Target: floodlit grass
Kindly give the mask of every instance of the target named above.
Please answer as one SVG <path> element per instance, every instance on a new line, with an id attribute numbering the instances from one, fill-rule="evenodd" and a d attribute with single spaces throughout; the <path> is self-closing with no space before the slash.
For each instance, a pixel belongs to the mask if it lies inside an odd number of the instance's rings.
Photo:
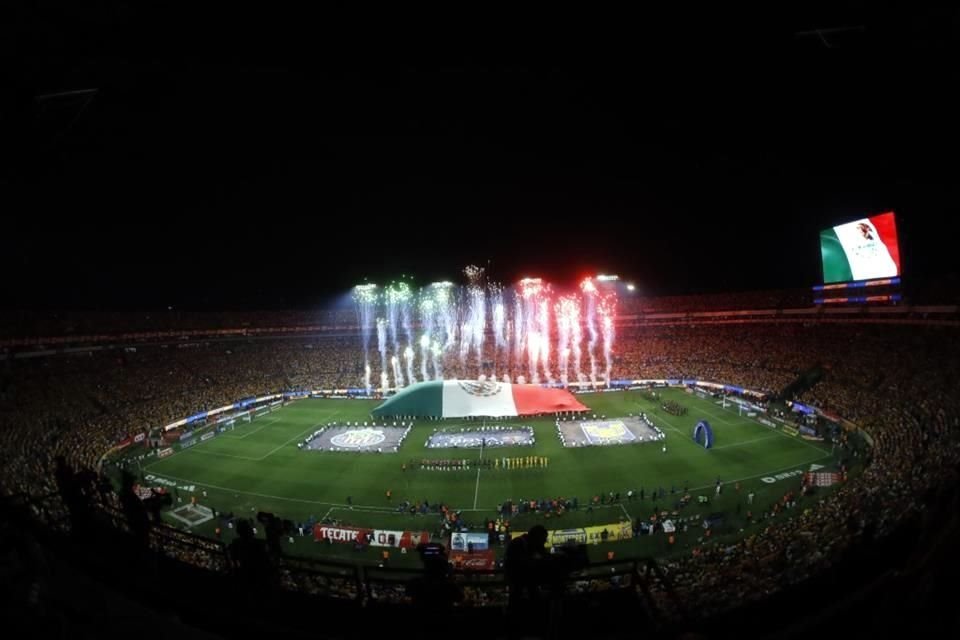
<path id="1" fill-rule="evenodd" d="M 579 396 L 595 413 L 613 417 L 646 412 L 666 434 L 665 442 L 564 449 L 557 436 L 553 417 L 512 420 L 505 424 L 533 426 L 536 436 L 536 446 L 484 450 L 483 457 L 548 456 L 549 468 L 428 471 L 411 466 L 412 460 L 454 458 L 478 459 L 480 450 L 427 450 L 424 445 L 434 427 L 457 425 L 458 421 L 418 421 L 398 453 L 348 453 L 299 450 L 296 445 L 309 433 L 325 423 L 368 420 L 375 401 L 304 399 L 144 467 L 143 471 L 196 489 L 177 491 L 184 504 L 195 494 L 201 504 L 240 516 L 254 516 L 257 511 L 269 511 L 295 522 L 328 516 L 350 525 L 395 529 L 436 530 L 438 517 L 395 513 L 400 500 L 440 502 L 464 511 L 467 521 L 480 526 L 502 500 L 578 497 L 581 509 L 548 519 L 542 514 L 521 515 L 512 522 L 516 531 L 539 522 L 556 529 L 615 522 L 622 518 L 648 517 L 653 511 L 650 493 L 661 486 L 668 493 L 657 508 L 671 510 L 687 485 L 695 499 L 680 515 L 686 517 L 722 511 L 727 513 L 726 533 L 738 533 L 750 508 L 756 516 L 790 489 L 799 488 L 800 475 L 765 483 L 762 478 L 789 471 L 807 471 L 811 464 L 831 464 L 830 446 L 789 436 L 738 414 L 736 406 L 720 407 L 714 400 L 700 398 L 679 389 L 663 389 L 663 397 L 684 404 L 689 412 L 681 417 L 668 414 L 643 392 L 605 393 Z M 594 554 L 616 549 L 618 556 L 669 552 L 663 534 L 592 548 Z M 309 538 L 296 538 L 293 552 L 359 558 L 347 545 L 317 545 Z M 693 426 L 704 418 L 711 423 L 715 436 L 715 447 L 707 451 L 692 440 Z M 620 491 L 620 504 L 587 511 L 586 506 L 594 495 Z M 626 492 L 643 488 L 647 498 L 627 501 Z M 681 548 L 688 548 L 701 533 L 685 533 Z M 718 477 L 724 484 L 723 494 L 716 499 L 713 488 Z M 195 528 L 200 533 L 212 533 L 214 521 Z M 696 495 L 708 495 L 710 504 L 697 504 Z M 753 507 L 746 505 L 746 494 L 756 493 Z"/>

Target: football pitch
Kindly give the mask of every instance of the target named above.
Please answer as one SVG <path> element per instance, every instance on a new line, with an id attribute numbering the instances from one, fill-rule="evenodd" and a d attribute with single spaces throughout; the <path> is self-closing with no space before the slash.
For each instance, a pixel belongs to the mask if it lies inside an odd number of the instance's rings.
<path id="1" fill-rule="evenodd" d="M 831 446 L 791 436 L 738 412 L 737 405 L 720 406 L 715 399 L 698 397 L 679 389 L 661 389 L 661 398 L 683 404 L 689 411 L 683 416 L 668 414 L 646 392 L 632 391 L 578 395 L 595 413 L 611 419 L 644 412 L 665 435 L 663 440 L 592 446 L 564 447 L 558 436 L 554 417 L 517 418 L 501 423 L 482 421 L 417 421 L 397 452 L 359 452 L 300 449 L 298 443 L 327 423 L 365 422 L 378 402 L 363 400 L 302 399 L 243 425 L 143 466 L 148 486 L 158 479 L 175 490 L 184 505 L 194 495 L 201 505 L 247 518 L 263 510 L 294 522 L 329 517 L 353 526 L 436 531 L 438 516 L 397 513 L 402 500 L 440 502 L 462 511 L 466 520 L 479 530 L 501 502 L 561 497 L 578 499 L 580 508 L 545 522 L 545 514 L 531 513 L 514 518 L 514 530 L 522 530 L 538 522 L 557 529 L 615 522 L 624 518 L 648 517 L 654 510 L 649 494 L 662 487 L 666 494 L 659 506 L 673 505 L 686 487 L 695 499 L 681 512 L 685 518 L 726 511 L 729 535 L 735 536 L 745 523 L 743 514 L 750 508 L 756 514 L 799 485 L 800 475 L 814 464 L 832 468 Z M 425 447 L 435 428 L 497 426 L 532 426 L 536 440 L 532 446 L 443 449 Z M 295 537 L 292 552 L 304 555 L 331 555 L 356 559 L 350 545 L 317 545 L 308 537 Z M 612 544 L 620 555 L 666 553 L 665 536 L 661 535 Z M 478 459 L 545 456 L 549 465 L 507 469 L 477 464 Z M 710 421 L 716 439 L 709 451 L 692 440 L 693 428 L 700 419 Z M 422 460 L 466 459 L 465 469 L 421 469 Z M 593 496 L 619 491 L 620 502 L 586 509 Z M 215 520 L 192 527 L 196 533 L 211 534 Z M 646 500 L 627 500 L 627 492 L 644 489 Z M 714 491 L 718 477 L 725 486 L 719 498 Z M 746 494 L 755 493 L 754 504 L 747 507 Z M 697 501 L 700 495 L 709 497 L 706 504 Z M 178 527 L 183 520 L 170 519 Z M 603 553 L 605 545 L 591 553 Z"/>

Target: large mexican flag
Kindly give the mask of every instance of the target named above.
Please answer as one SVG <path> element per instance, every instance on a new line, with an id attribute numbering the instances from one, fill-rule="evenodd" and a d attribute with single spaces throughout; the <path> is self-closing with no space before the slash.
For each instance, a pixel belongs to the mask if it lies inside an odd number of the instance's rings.
<path id="1" fill-rule="evenodd" d="M 893 277 L 900 275 L 900 261 L 894 212 L 889 212 L 830 228 L 821 232 L 821 249 L 823 266 L 824 282 L 830 283 Z"/>
<path id="2" fill-rule="evenodd" d="M 569 411 L 586 411 L 587 407 L 582 404 L 567 390 L 544 388 L 538 385 L 501 383 L 493 381 L 442 380 L 417 383 L 402 390 L 374 409 L 373 415 L 377 417 L 397 416 L 454 417 L 482 416 L 493 417 L 533 415 Z"/>

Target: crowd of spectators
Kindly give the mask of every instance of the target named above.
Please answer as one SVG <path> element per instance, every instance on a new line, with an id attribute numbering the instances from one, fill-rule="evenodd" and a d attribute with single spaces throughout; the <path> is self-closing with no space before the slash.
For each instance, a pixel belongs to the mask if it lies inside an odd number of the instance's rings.
<path id="1" fill-rule="evenodd" d="M 641 313 L 646 314 L 669 313 L 689 313 L 737 310 L 760 310 L 786 308 L 790 306 L 810 306 L 812 302 L 811 289 L 790 289 L 786 290 L 768 290 L 710 294 L 667 296 L 621 296 L 619 301 L 621 314 Z"/>
<path id="2" fill-rule="evenodd" d="M 822 350 L 814 352 L 828 370 L 825 379 L 803 394 L 803 400 L 822 405 L 858 422 L 875 440 L 864 472 L 832 493 L 798 512 L 785 512 L 758 533 L 733 544 L 716 543 L 700 546 L 688 557 L 665 562 L 664 569 L 674 588 L 695 614 L 707 616 L 721 609 L 762 597 L 832 566 L 840 555 L 892 532 L 896 526 L 921 519 L 938 489 L 956 485 L 956 466 L 960 460 L 960 400 L 955 393 L 960 349 L 951 335 L 956 331 L 942 327 L 899 326 L 887 327 L 849 325 L 829 327 L 822 337 Z M 669 599 L 665 586 L 657 592 L 666 606 Z M 731 597 L 716 598 L 711 595 L 721 591 Z"/>
<path id="3" fill-rule="evenodd" d="M 211 409 L 261 393 L 312 387 L 315 383 L 339 384 L 358 379 L 359 371 L 348 355 L 356 349 L 356 341 L 328 338 L 321 341 L 300 339 L 215 343 L 191 343 L 70 353 L 53 357 L 5 360 L 0 367 L 0 413 L 7 428 L 0 432 L 0 460 L 7 472 L 4 479 L 12 489 L 35 489 L 38 485 L 52 491 L 49 471 L 53 458 L 62 454 L 73 467 L 94 467 L 100 456 L 127 435 L 145 432 L 201 410 Z"/>
<path id="4" fill-rule="evenodd" d="M 0 313 L 0 339 L 73 337 L 86 336 L 128 336 L 140 333 L 214 331 L 226 329 L 249 330 L 326 326 L 353 326 L 357 319 L 355 310 L 351 307 L 335 310 L 319 310 L 204 312 L 181 311 L 172 309 L 148 312 L 113 312 L 11 311 Z"/>

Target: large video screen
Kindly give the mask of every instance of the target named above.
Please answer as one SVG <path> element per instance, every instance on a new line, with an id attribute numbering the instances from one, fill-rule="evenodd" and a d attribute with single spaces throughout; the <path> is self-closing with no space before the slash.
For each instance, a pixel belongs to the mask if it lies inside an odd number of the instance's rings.
<path id="1" fill-rule="evenodd" d="M 900 275 L 900 257 L 894 212 L 887 212 L 823 230 L 820 235 L 824 283 L 845 282 L 881 278 L 895 277 Z"/>

